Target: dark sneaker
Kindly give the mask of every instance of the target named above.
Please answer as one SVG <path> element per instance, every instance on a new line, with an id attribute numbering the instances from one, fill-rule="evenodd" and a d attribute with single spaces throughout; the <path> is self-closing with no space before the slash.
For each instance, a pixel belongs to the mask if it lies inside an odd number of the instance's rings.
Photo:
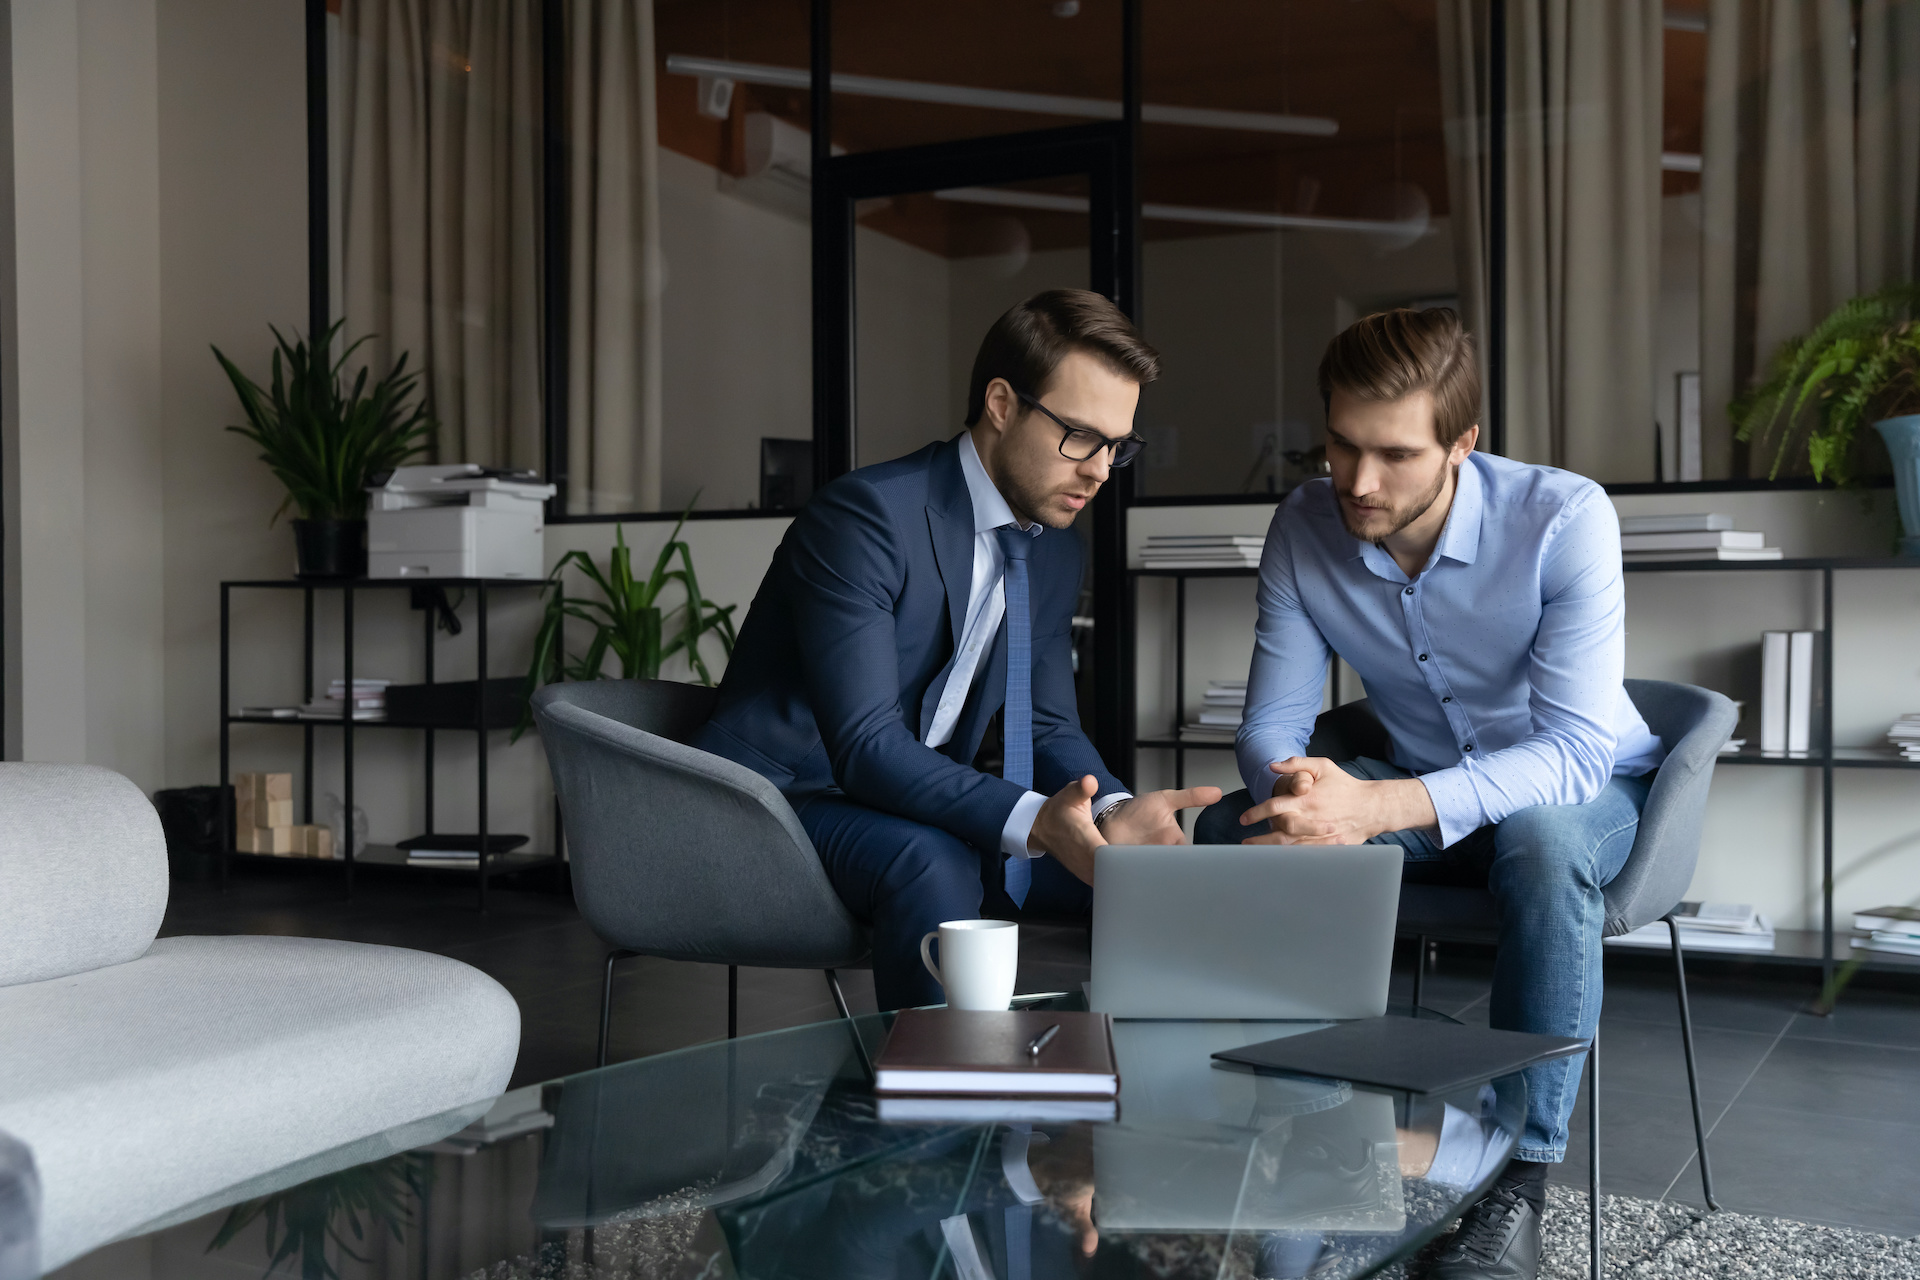
<path id="1" fill-rule="evenodd" d="M 1541 1251 L 1541 1227 L 1539 1215 L 1512 1187 L 1497 1186 L 1467 1212 L 1457 1233 L 1438 1255 L 1429 1275 L 1435 1280 L 1537 1280 Z"/>

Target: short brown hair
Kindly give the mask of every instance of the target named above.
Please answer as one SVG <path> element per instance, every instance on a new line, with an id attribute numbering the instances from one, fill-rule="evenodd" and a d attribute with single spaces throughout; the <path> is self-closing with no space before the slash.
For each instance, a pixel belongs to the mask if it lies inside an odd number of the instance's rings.
<path id="1" fill-rule="evenodd" d="M 1318 384 L 1324 407 L 1330 409 L 1331 392 L 1336 388 L 1363 400 L 1381 402 L 1398 400 L 1424 390 L 1433 394 L 1435 433 L 1441 446 L 1451 449 L 1462 434 L 1479 421 L 1481 387 L 1473 340 L 1453 308 L 1437 307 L 1418 311 L 1402 308 L 1371 314 L 1351 325 L 1329 343 L 1318 369 Z"/>
<path id="2" fill-rule="evenodd" d="M 982 418 L 986 388 L 996 378 L 1003 378 L 1018 391 L 1038 398 L 1066 353 L 1081 350 L 1101 360 L 1114 372 L 1144 385 L 1159 377 L 1159 354 L 1142 339 L 1126 315 L 1108 298 L 1087 290 L 1057 289 L 1040 292 L 1009 309 L 993 323 L 981 344 L 972 370 L 964 422 L 970 428 Z"/>

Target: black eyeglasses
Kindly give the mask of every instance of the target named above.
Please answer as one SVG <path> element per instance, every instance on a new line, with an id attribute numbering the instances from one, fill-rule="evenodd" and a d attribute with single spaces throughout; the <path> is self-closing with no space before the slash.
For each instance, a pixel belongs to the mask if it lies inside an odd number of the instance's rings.
<path id="1" fill-rule="evenodd" d="M 1111 450 L 1109 466 L 1115 469 L 1127 466 L 1137 458 L 1144 447 L 1145 441 L 1136 435 L 1119 438 L 1111 438 L 1090 429 L 1074 426 L 1062 420 L 1034 398 L 1016 390 L 1015 394 L 1021 402 L 1051 419 L 1065 433 L 1058 450 L 1064 457 L 1077 462 L 1089 461 L 1103 449 Z"/>

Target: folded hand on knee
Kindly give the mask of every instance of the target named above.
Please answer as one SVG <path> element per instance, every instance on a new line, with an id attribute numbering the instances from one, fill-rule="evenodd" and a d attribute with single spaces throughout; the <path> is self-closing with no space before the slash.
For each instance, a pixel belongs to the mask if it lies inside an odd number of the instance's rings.
<path id="1" fill-rule="evenodd" d="M 1437 816 L 1424 785 L 1416 778 L 1373 781 L 1354 778 L 1329 759 L 1317 757 L 1293 757 L 1268 766 L 1279 777 L 1272 796 L 1241 815 L 1242 826 L 1265 824 L 1265 832 L 1251 835 L 1242 843 L 1307 844 L 1358 844 L 1382 833 L 1437 826 Z"/>

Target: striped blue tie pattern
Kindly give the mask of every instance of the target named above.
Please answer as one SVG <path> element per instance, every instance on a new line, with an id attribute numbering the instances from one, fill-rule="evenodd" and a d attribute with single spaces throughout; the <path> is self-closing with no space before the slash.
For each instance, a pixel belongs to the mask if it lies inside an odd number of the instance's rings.
<path id="1" fill-rule="evenodd" d="M 1032 708 L 1031 699 L 1031 655 L 1028 558 L 1033 535 L 1009 524 L 996 531 L 1005 556 L 1004 588 L 1007 631 L 1007 678 L 1003 720 L 1004 728 L 1003 778 L 1031 791 L 1033 784 Z M 1031 868 L 1029 860 L 1011 856 L 1005 865 L 1004 888 L 1016 906 L 1023 906 L 1031 884 Z"/>

